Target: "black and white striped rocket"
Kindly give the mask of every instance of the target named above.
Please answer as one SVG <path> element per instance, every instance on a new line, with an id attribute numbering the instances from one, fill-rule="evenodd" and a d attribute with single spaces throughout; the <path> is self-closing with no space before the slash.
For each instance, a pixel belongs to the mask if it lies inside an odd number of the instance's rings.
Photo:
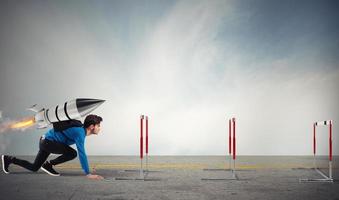
<path id="1" fill-rule="evenodd" d="M 105 102 L 105 100 L 95 99 L 90 99 L 78 98 L 73 100 L 65 102 L 64 104 L 60 104 L 54 107 L 49 108 L 47 109 L 43 108 L 38 110 L 35 105 L 34 105 L 28 109 L 37 113 L 35 114 L 34 118 L 35 122 L 36 123 L 38 124 L 38 128 L 45 128 L 50 124 L 54 122 L 63 121 L 80 118 L 90 113 L 103 103 Z"/>

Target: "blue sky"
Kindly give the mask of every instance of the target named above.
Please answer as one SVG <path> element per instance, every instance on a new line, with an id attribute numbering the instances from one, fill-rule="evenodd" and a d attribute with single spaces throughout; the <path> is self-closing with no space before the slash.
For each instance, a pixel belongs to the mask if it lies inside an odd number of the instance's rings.
<path id="1" fill-rule="evenodd" d="M 138 120 L 140 114 L 148 114 L 151 119 L 150 124 L 152 136 L 153 154 L 168 155 L 194 155 L 223 154 L 227 150 L 225 142 L 227 128 L 224 122 L 230 117 L 236 116 L 239 124 L 238 153 L 245 155 L 303 155 L 311 153 L 311 125 L 314 121 L 332 119 L 339 122 L 338 107 L 339 64 L 338 59 L 339 39 L 338 3 L 334 1 L 264 1 L 21 1 L 0 1 L 0 92 L 0 109 L 8 121 L 32 114 L 24 109 L 35 103 L 47 107 L 78 97 L 89 97 L 107 99 L 106 103 L 95 112 L 104 118 L 102 136 L 87 139 L 89 154 L 135 155 L 138 151 Z M 46 131 L 33 129 L 0 134 L 1 148 L 2 153 L 33 154 L 37 151 L 37 138 Z M 339 148 L 333 150 L 338 154 Z"/>

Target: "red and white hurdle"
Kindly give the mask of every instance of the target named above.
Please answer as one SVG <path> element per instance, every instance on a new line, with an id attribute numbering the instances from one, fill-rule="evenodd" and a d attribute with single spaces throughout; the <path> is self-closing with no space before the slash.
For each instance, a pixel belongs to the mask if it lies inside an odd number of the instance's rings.
<path id="1" fill-rule="evenodd" d="M 149 117 L 144 115 L 141 115 L 140 118 L 140 177 L 143 178 L 144 178 L 145 172 L 148 173 L 148 156 L 149 158 L 148 149 L 148 121 Z M 146 157 L 145 155 L 146 162 L 145 167 L 146 165 L 146 169 L 144 170 L 143 160 L 144 154 L 144 148 L 143 144 L 144 144 L 143 138 L 144 134 L 143 135 L 144 127 L 144 119 L 145 121 L 145 130 L 146 134 L 145 143 L 145 149 Z"/>
<path id="2" fill-rule="evenodd" d="M 228 120 L 228 156 L 226 152 L 226 158 L 227 160 L 227 156 L 229 160 L 229 166 L 224 169 L 203 169 L 206 171 L 231 171 L 232 173 L 232 178 L 202 178 L 202 180 L 239 180 L 236 174 L 236 163 L 235 165 L 236 159 L 236 119 L 234 118 L 232 118 Z"/>
<path id="3" fill-rule="evenodd" d="M 151 178 L 147 177 L 149 172 L 158 172 L 156 171 L 149 171 L 149 166 L 148 168 L 149 163 L 148 158 L 149 160 L 149 129 L 148 125 L 149 117 L 145 115 L 141 115 L 140 118 L 140 134 L 139 143 L 140 147 L 139 151 L 140 165 L 140 169 L 132 170 L 122 170 L 125 172 L 139 172 L 140 174 L 138 178 L 136 177 L 116 177 L 115 180 L 134 180 L 153 181 L 158 181 L 162 179 L 157 178 Z M 144 167 L 144 161 L 143 163 L 144 156 L 146 160 L 145 165 L 145 170 Z M 145 139 L 145 143 L 144 140 L 144 129 L 146 134 Z M 145 151 L 145 156 L 144 153 L 144 149 Z"/>
<path id="4" fill-rule="evenodd" d="M 229 120 L 229 142 L 228 140 L 229 147 L 229 169 L 232 170 L 233 177 L 235 178 L 236 176 L 235 171 L 236 153 L 236 119 L 234 118 L 230 119 Z M 232 159 L 233 161 L 233 168 L 232 165 Z"/>
<path id="5" fill-rule="evenodd" d="M 300 179 L 300 182 L 333 182 L 332 171 L 332 128 L 333 122 L 332 120 L 329 120 L 325 121 L 315 122 L 313 125 L 313 162 L 314 168 L 322 177 L 323 175 L 323 179 Z M 328 155 L 329 163 L 329 174 L 328 176 L 318 169 L 316 165 L 316 152 L 317 148 L 316 131 L 316 127 L 318 126 L 329 126 L 329 144 L 329 151 Z"/>

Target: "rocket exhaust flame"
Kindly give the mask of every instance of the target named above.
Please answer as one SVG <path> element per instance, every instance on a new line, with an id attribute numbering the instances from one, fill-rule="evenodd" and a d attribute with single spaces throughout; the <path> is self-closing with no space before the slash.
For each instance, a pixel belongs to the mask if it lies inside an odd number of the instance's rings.
<path id="1" fill-rule="evenodd" d="M 23 120 L 10 124 L 9 128 L 14 129 L 18 129 L 27 128 L 33 125 L 34 125 L 35 121 L 34 117 L 30 117 L 32 118 L 27 118 Z"/>
<path id="2" fill-rule="evenodd" d="M 28 117 L 30 118 L 25 118 L 21 120 L 13 121 L 5 121 L 0 124 L 0 133 L 2 133 L 11 130 L 20 130 L 22 131 L 34 125 L 35 123 L 34 117 Z"/>

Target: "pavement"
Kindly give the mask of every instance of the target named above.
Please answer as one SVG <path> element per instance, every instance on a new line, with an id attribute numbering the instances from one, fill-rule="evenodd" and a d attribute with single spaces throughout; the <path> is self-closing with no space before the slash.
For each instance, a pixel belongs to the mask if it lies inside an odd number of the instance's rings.
<path id="1" fill-rule="evenodd" d="M 335 181 L 331 183 L 300 183 L 299 178 L 322 178 L 317 172 L 311 168 L 311 157 L 271 156 L 247 156 L 239 157 L 236 164 L 235 180 L 232 171 L 228 171 L 229 163 L 223 156 L 154 156 L 149 158 L 149 172 L 145 174 L 144 179 L 140 179 L 140 160 L 134 156 L 89 156 L 90 165 L 96 169 L 96 173 L 104 176 L 106 180 L 89 180 L 84 175 L 77 159 L 55 167 L 62 175 L 58 177 L 53 177 L 40 170 L 34 173 L 13 165 L 10 166 L 10 174 L 0 173 L 0 195 L 1 199 L 107 199 L 149 199 L 153 200 L 182 199 L 241 199 L 328 199 L 339 200 L 339 185 L 337 179 L 338 171 L 336 166 L 334 170 Z M 32 161 L 35 157 L 19 157 Z M 207 169 L 220 169 L 218 170 L 205 170 Z"/>

